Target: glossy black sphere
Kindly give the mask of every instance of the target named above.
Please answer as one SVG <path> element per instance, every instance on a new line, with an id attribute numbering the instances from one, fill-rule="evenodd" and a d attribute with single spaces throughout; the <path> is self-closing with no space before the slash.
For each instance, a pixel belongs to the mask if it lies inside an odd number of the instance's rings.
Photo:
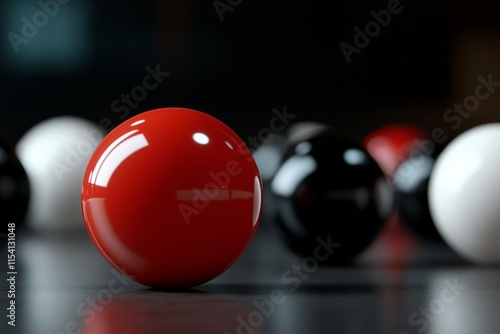
<path id="1" fill-rule="evenodd" d="M 290 146 L 307 139 L 330 128 L 326 124 L 315 122 L 297 122 L 289 125 L 286 135 L 275 133 L 267 138 L 253 153 L 253 157 L 259 169 L 264 188 L 264 201 L 261 228 L 265 228 L 268 222 L 272 221 L 275 214 L 275 206 L 270 188 L 270 183 L 278 169 L 283 158 Z"/>
<path id="2" fill-rule="evenodd" d="M 415 234 L 423 239 L 441 241 L 442 239 L 434 224 L 430 211 L 428 201 L 428 188 L 430 176 L 438 156 L 441 150 L 437 150 L 431 154 L 426 154 L 422 152 L 416 152 L 400 164 L 394 175 L 393 183 L 398 212 L 405 225 Z"/>
<path id="3" fill-rule="evenodd" d="M 13 143 L 4 137 L 0 137 L 0 214 L 2 225 L 0 232 L 0 239 L 5 238 L 8 233 L 8 223 L 16 223 L 16 232 L 19 228 L 19 225 L 23 220 L 27 210 L 29 201 L 29 185 L 26 173 L 16 155 Z"/>
<path id="4" fill-rule="evenodd" d="M 318 262 L 326 264 L 347 264 L 373 241 L 392 209 L 393 197 L 384 175 L 374 160 L 359 146 L 336 136 L 328 130 L 305 141 L 298 142 L 288 150 L 281 165 L 272 181 L 271 186 L 276 208 L 276 221 L 283 231 L 288 246 L 299 255 L 317 257 L 325 254 L 325 250 L 318 251 L 325 243 L 336 244 L 335 250 L 326 258 L 322 257 Z"/>

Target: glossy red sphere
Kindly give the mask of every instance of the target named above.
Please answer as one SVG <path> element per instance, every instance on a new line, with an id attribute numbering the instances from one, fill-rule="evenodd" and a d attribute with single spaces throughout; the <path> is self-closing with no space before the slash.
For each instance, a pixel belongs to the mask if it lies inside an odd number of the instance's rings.
<path id="1" fill-rule="evenodd" d="M 258 170 L 250 152 L 240 138 L 227 126 L 213 117 L 194 110 L 179 108 L 165 108 L 142 113 L 122 123 L 105 137 L 91 158 L 84 176 L 82 192 L 82 210 L 88 232 L 92 240 L 103 256 L 116 268 L 139 283 L 157 288 L 178 288 L 198 285 L 218 276 L 234 262 L 248 245 L 257 229 L 261 215 L 262 195 L 262 184 Z"/>
<path id="2" fill-rule="evenodd" d="M 391 179 L 399 165 L 411 154 L 418 144 L 418 142 L 429 138 L 429 135 L 423 129 L 408 125 L 388 125 L 372 132 L 363 139 L 362 145 L 377 162 L 386 176 Z"/>

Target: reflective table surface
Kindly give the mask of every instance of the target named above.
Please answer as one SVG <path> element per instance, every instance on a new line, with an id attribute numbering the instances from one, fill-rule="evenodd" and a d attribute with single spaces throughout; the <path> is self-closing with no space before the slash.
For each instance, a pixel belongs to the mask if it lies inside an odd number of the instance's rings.
<path id="1" fill-rule="evenodd" d="M 193 289 L 178 291 L 158 291 L 135 283 L 123 277 L 106 263 L 86 236 L 58 238 L 25 234 L 19 236 L 16 247 L 17 252 L 15 298 L 16 303 L 15 328 L 7 324 L 9 283 L 7 285 L 7 246 L 1 244 L 2 263 L 0 301 L 3 314 L 0 323 L 0 333 L 56 334 L 65 333 L 221 333 L 385 333 L 405 334 L 422 333 L 497 333 L 500 326 L 500 269 L 491 267 L 479 267 L 466 263 L 441 243 L 424 243 L 415 239 L 399 240 L 387 228 L 370 247 L 351 267 L 328 267 L 316 266 L 317 260 L 298 257 L 286 249 L 275 226 L 264 220 L 255 238 L 244 254 L 230 269 L 214 280 Z"/>

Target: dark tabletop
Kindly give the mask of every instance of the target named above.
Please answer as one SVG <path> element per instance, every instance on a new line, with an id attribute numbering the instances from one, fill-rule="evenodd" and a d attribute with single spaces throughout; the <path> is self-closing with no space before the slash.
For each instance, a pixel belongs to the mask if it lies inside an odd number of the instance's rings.
<path id="1" fill-rule="evenodd" d="M 500 326 L 500 269 L 474 266 L 461 260 L 443 244 L 418 241 L 414 239 L 397 240 L 386 231 L 374 243 L 353 265 L 345 267 L 315 267 L 287 250 L 274 227 L 265 220 L 252 243 L 240 259 L 228 270 L 214 280 L 190 290 L 180 291 L 160 291 L 147 288 L 119 276 L 103 259 L 86 236 L 57 238 L 26 233 L 20 236 L 17 244 L 16 311 L 16 328 L 7 325 L 7 284 L 2 284 L 0 301 L 3 314 L 0 324 L 1 333 L 57 334 L 62 333 L 274 333 L 424 333 L 497 333 Z M 3 283 L 7 280 L 5 265 L 0 277 Z M 0 248 L 6 263 L 6 244 Z"/>

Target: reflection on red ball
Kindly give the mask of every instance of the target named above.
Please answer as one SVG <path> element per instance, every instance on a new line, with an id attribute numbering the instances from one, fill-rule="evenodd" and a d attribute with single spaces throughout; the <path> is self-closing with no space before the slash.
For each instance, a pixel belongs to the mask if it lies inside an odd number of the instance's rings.
<path id="1" fill-rule="evenodd" d="M 194 110 L 179 108 L 165 108 L 142 113 L 124 122 L 107 135 L 92 156 L 84 176 L 82 195 L 82 209 L 87 229 L 92 240 L 103 256 L 115 267 L 134 280 L 145 285 L 162 288 L 175 288 L 195 286 L 214 278 L 224 271 L 235 261 L 248 245 L 256 230 L 261 216 L 262 186 L 259 174 L 250 152 L 239 137 L 227 126 L 211 116 Z"/>

